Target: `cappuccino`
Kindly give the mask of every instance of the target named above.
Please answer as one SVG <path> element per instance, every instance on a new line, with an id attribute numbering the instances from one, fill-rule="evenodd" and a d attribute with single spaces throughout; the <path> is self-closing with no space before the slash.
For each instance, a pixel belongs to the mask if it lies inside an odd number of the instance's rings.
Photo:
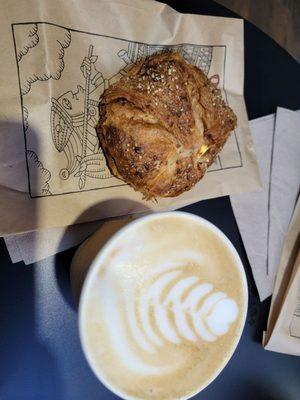
<path id="1" fill-rule="evenodd" d="M 80 303 L 80 334 L 85 353 L 94 371 L 104 384 L 124 399 L 151 399 L 160 400 L 189 398 L 209 384 L 218 374 L 230 358 L 240 337 L 244 322 L 247 304 L 247 292 L 245 276 L 238 255 L 229 241 L 216 227 L 202 219 L 185 213 L 175 212 L 153 215 L 139 219 L 122 230 L 106 245 L 95 259 L 85 282 Z"/>

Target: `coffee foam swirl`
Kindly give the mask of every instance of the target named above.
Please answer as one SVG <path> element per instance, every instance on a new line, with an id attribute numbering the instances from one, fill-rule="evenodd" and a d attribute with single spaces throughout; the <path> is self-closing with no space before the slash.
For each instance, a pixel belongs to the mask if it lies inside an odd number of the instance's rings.
<path id="1" fill-rule="evenodd" d="M 158 277 L 153 284 L 148 287 L 141 296 L 140 303 L 138 308 L 139 316 L 144 333 L 148 341 L 157 346 L 163 346 L 164 344 L 160 337 L 153 328 L 150 321 L 150 309 L 153 309 L 155 324 L 160 335 L 166 340 L 174 344 L 178 344 L 185 340 L 196 342 L 200 339 L 207 341 L 215 341 L 218 336 L 226 334 L 229 328 L 230 324 L 236 320 L 238 313 L 238 308 L 235 301 L 222 292 L 214 292 L 212 284 L 200 282 L 198 277 L 194 276 L 185 277 L 181 275 L 181 271 L 172 271 L 165 273 Z M 170 289 L 162 301 L 162 293 L 167 290 L 167 286 Z M 172 318 L 168 317 L 171 311 Z M 142 330 L 139 334 L 143 335 Z"/>
<path id="2" fill-rule="evenodd" d="M 197 254 L 191 251 L 183 254 L 174 251 L 170 257 L 174 260 L 167 263 L 151 264 L 151 273 L 138 279 L 132 279 L 128 262 L 128 251 L 120 251 L 119 255 L 112 259 L 110 265 L 102 275 L 102 283 L 101 288 L 109 302 L 103 304 L 113 344 L 115 349 L 123 363 L 131 370 L 141 375 L 161 374 L 179 366 L 173 363 L 169 363 L 165 357 L 160 365 L 151 364 L 143 352 L 152 354 L 160 352 L 165 346 L 179 345 L 187 341 L 196 343 L 200 340 L 213 343 L 218 337 L 226 334 L 230 328 L 230 324 L 236 320 L 238 313 L 238 307 L 234 299 L 228 297 L 226 293 L 216 290 L 212 283 L 202 282 L 200 278 L 202 258 Z M 129 270 L 129 278 L 120 281 L 120 291 L 116 291 L 115 280 L 120 264 Z M 198 276 L 191 273 L 198 269 Z M 141 249 L 146 247 L 140 244 Z"/>
<path id="3" fill-rule="evenodd" d="M 184 397 L 187 392 L 195 390 L 212 376 L 228 355 L 240 326 L 242 313 L 245 306 L 241 279 L 232 254 L 216 234 L 211 233 L 206 229 L 189 224 L 175 223 L 149 224 L 124 236 L 105 257 L 89 290 L 91 294 L 84 313 L 85 317 L 84 323 L 88 345 L 93 352 L 94 362 L 101 366 L 107 379 L 135 397 L 157 399 Z M 129 386 L 134 380 L 135 390 Z M 179 378 L 185 376 L 184 380 Z"/>

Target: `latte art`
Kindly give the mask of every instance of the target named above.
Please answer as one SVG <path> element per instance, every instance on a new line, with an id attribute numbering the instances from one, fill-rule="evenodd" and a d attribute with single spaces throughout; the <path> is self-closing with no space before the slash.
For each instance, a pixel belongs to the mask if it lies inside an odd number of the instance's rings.
<path id="1" fill-rule="evenodd" d="M 155 219 L 133 229 L 121 238 L 104 258 L 98 272 L 91 281 L 90 294 L 84 310 L 84 335 L 87 345 L 92 351 L 93 362 L 99 366 L 103 377 L 118 387 L 125 398 L 156 399 L 168 399 L 181 398 L 207 383 L 229 356 L 241 328 L 241 318 L 244 313 L 245 303 L 241 276 L 234 255 L 224 244 L 219 235 L 208 229 L 205 225 L 170 217 L 166 221 Z"/>
<path id="2" fill-rule="evenodd" d="M 152 352 L 158 350 L 153 346 L 164 347 L 164 340 L 171 343 L 178 344 L 185 340 L 196 342 L 200 339 L 211 342 L 216 340 L 218 336 L 224 335 L 228 332 L 230 324 L 236 320 L 238 313 L 238 308 L 235 301 L 222 292 L 214 291 L 213 285 L 208 283 L 202 283 L 197 276 L 191 276 L 185 277 L 180 268 L 160 274 L 151 285 L 143 290 L 141 295 L 136 297 L 139 301 L 129 300 L 127 311 L 132 317 L 129 322 L 132 331 L 137 338 L 137 342 L 144 350 Z M 140 323 L 140 330 L 138 326 L 138 319 Z M 151 315 L 154 321 L 151 324 Z"/>

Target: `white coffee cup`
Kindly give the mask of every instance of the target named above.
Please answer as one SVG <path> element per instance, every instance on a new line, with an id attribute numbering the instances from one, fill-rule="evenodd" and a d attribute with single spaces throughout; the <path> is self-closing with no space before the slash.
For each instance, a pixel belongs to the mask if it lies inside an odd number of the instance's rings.
<path id="1" fill-rule="evenodd" d="M 89 341 L 85 322 L 88 318 L 86 309 L 91 296 L 91 292 L 95 286 L 95 280 L 103 268 L 103 264 L 109 254 L 129 237 L 133 235 L 148 224 L 162 223 L 170 218 L 178 220 L 180 224 L 187 223 L 201 226 L 218 240 L 234 260 L 238 276 L 237 280 L 241 286 L 239 297 L 241 301 L 238 313 L 239 324 L 234 334 L 231 333 L 232 339 L 227 347 L 226 355 L 209 376 L 205 383 L 197 387 L 193 387 L 192 391 L 186 395 L 171 398 L 188 399 L 201 391 L 216 378 L 223 369 L 231 357 L 241 336 L 246 316 L 248 296 L 246 279 L 242 263 L 234 247 L 225 235 L 211 223 L 197 216 L 181 212 L 170 212 L 158 214 L 151 214 L 134 220 L 130 218 L 105 222 L 100 229 L 79 248 L 74 257 L 71 267 L 71 282 L 75 300 L 79 305 L 79 329 L 82 348 L 91 368 L 100 381 L 109 389 L 117 395 L 124 399 L 133 400 L 147 398 L 152 398 L 138 394 L 129 394 L 120 388 L 121 385 L 113 383 L 107 376 L 103 367 L 95 359 L 93 346 L 89 345 Z M 211 290 L 210 299 L 207 300 L 207 304 L 214 301 L 213 298 L 218 296 L 226 300 L 219 300 L 215 309 L 230 306 L 235 302 L 227 296 L 220 296 L 220 292 L 214 293 L 208 282 L 201 283 L 202 290 Z M 216 318 L 213 313 L 205 316 L 209 326 L 209 331 L 217 342 L 221 336 L 223 327 L 212 334 L 215 323 L 215 319 L 220 320 L 220 316 Z M 193 277 L 184 277 L 185 282 Z M 210 340 L 208 335 L 207 347 Z M 164 256 L 168 259 L 168 253 Z M 101 323 L 105 324 L 104 318 Z"/>

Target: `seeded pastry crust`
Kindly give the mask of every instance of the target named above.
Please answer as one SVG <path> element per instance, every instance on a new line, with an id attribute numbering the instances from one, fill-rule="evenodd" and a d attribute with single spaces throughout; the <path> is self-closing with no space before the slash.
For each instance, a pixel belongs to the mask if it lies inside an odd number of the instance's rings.
<path id="1" fill-rule="evenodd" d="M 97 127 L 97 132 L 109 166 L 113 174 L 132 186 L 136 190 L 142 192 L 146 198 L 161 197 L 174 197 L 192 188 L 203 176 L 223 146 L 231 132 L 237 126 L 237 119 L 234 113 L 223 101 L 220 91 L 211 82 L 200 69 L 185 62 L 179 53 L 164 53 L 151 56 L 131 68 L 127 75 L 111 86 L 104 92 L 99 105 L 100 118 Z"/>

